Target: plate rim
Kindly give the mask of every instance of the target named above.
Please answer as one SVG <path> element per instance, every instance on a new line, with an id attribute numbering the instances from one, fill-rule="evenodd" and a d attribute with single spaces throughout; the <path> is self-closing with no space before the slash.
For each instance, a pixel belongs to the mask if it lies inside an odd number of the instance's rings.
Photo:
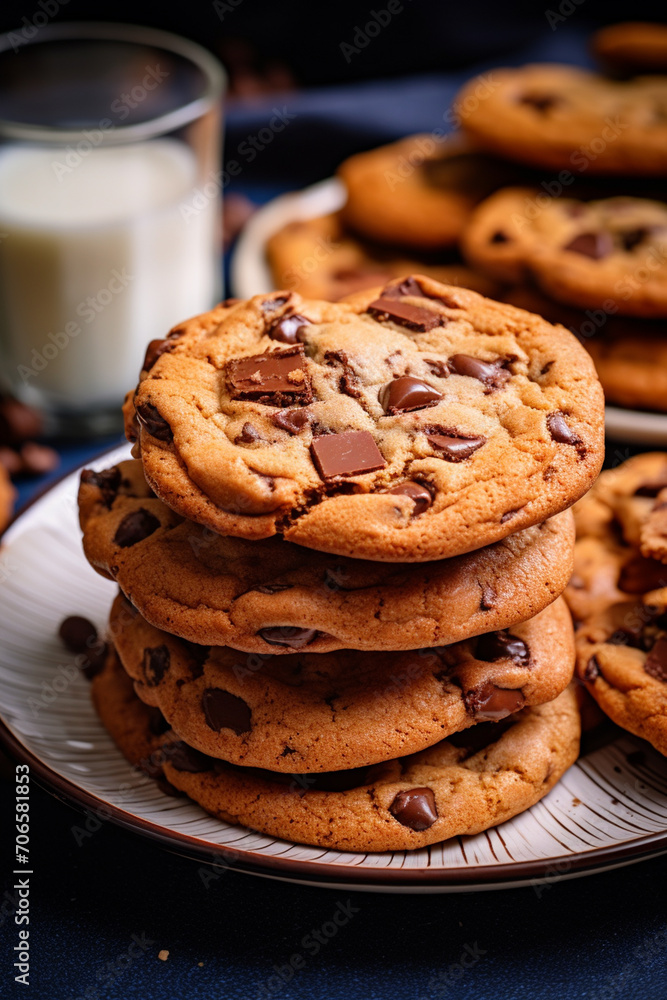
<path id="1" fill-rule="evenodd" d="M 324 885 L 405 890 L 410 888 L 439 887 L 444 891 L 492 889 L 551 882 L 599 871 L 607 868 L 667 853 L 667 829 L 642 836 L 630 842 L 609 845 L 573 854 L 552 855 L 548 858 L 467 867 L 445 868 L 363 868 L 358 866 L 283 858 L 279 855 L 259 855 L 252 851 L 204 840 L 158 824 L 104 799 L 56 771 L 25 745 L 0 712 L 0 742 L 14 758 L 29 765 L 37 776 L 39 784 L 56 797 L 78 808 L 104 810 L 105 818 L 126 830 L 156 841 L 163 847 L 208 864 L 215 864 L 216 857 L 224 858 L 225 866 L 248 874 Z M 21 519 L 68 478 L 76 476 L 87 464 L 99 461 L 123 447 L 121 441 L 88 458 L 87 463 L 65 472 L 28 500 L 17 513 L 6 530 L 13 537 Z M 545 874 L 560 863 L 567 863 L 567 871 Z"/>

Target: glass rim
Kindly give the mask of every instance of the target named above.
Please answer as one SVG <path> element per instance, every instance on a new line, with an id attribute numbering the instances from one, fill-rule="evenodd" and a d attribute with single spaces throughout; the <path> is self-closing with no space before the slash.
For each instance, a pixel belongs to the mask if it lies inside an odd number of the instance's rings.
<path id="1" fill-rule="evenodd" d="M 25 46 L 55 41 L 89 40 L 93 41 L 104 40 L 121 43 L 151 46 L 182 57 L 201 70 L 206 80 L 204 92 L 200 96 L 173 110 L 144 122 L 117 126 L 104 133 L 104 144 L 112 145 L 153 138 L 178 129 L 192 122 L 214 107 L 224 92 L 227 81 L 226 71 L 214 55 L 197 43 L 173 33 L 153 28 L 116 22 L 66 22 L 62 24 L 43 26 L 36 38 L 26 40 Z M 3 118 L 0 114 L 0 139 L 60 145 L 80 141 L 85 128 L 95 127 L 65 128 L 54 126 L 30 124 Z M 13 47 L 8 37 L 16 31 L 8 31 L 0 34 L 0 58 Z"/>

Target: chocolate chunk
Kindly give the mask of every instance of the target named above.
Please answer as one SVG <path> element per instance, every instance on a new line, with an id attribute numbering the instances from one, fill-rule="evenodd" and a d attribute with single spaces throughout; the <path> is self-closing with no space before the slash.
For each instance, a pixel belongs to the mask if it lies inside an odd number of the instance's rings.
<path id="1" fill-rule="evenodd" d="M 303 345 L 298 345 L 286 351 L 267 352 L 261 355 L 236 359 L 229 362 L 227 366 L 227 383 L 232 399 L 253 400 L 267 405 L 283 407 L 297 403 L 307 404 L 312 401 L 312 390 L 307 368 Z"/>
<path id="2" fill-rule="evenodd" d="M 160 527 L 160 522 L 151 512 L 141 508 L 126 515 L 120 523 L 114 536 L 113 543 L 121 548 L 129 547 L 145 539 Z"/>
<path id="3" fill-rule="evenodd" d="M 511 373 L 503 367 L 501 362 L 486 362 L 471 356 L 463 354 L 456 354 L 448 360 L 452 372 L 459 375 L 475 378 L 485 386 L 485 394 L 501 389 L 511 377 Z"/>
<path id="4" fill-rule="evenodd" d="M 561 103 L 561 98 L 552 94 L 547 94 L 525 93 L 519 97 L 519 103 L 530 107 L 542 113 L 549 111 L 554 107 Z"/>
<path id="5" fill-rule="evenodd" d="M 431 310 L 409 304 L 397 299 L 382 297 L 369 304 L 367 312 L 376 317 L 380 321 L 391 321 L 399 325 L 418 332 L 426 332 L 436 327 L 443 326 L 447 322 L 446 318 Z"/>
<path id="6" fill-rule="evenodd" d="M 400 299 L 405 296 L 427 297 L 419 283 L 412 276 L 395 283 L 390 283 L 382 290 L 381 299 L 390 298 Z"/>
<path id="7" fill-rule="evenodd" d="M 272 415 L 272 419 L 275 425 L 291 434 L 297 434 L 311 422 L 312 415 L 307 408 L 300 409 L 284 410 Z"/>
<path id="8" fill-rule="evenodd" d="M 564 250 L 577 253 L 595 260 L 602 259 L 612 253 L 614 248 L 613 240 L 609 233 L 604 231 L 600 232 L 588 232 L 580 234 L 563 247 Z"/>
<path id="9" fill-rule="evenodd" d="M 401 824 L 417 832 L 427 830 L 436 822 L 438 815 L 434 792 L 426 786 L 398 792 L 389 809 L 391 814 Z"/>
<path id="10" fill-rule="evenodd" d="M 453 430 L 446 428 L 433 427 L 431 428 L 423 428 L 431 445 L 442 453 L 441 457 L 446 461 L 459 462 L 468 458 L 486 442 L 486 436 L 464 436 Z"/>
<path id="11" fill-rule="evenodd" d="M 313 460 L 321 477 L 326 480 L 338 477 L 360 475 L 383 468 L 387 464 L 369 431 L 352 431 L 335 434 L 325 434 L 314 438 L 310 448 Z"/>
<path id="12" fill-rule="evenodd" d="M 312 322 L 305 317 L 298 314 L 292 314 L 290 315 L 284 315 L 274 322 L 267 331 L 269 337 L 274 340 L 289 344 L 297 344 L 299 341 L 299 333 Z"/>
<path id="13" fill-rule="evenodd" d="M 107 507 L 110 508 L 121 486 L 121 474 L 119 468 L 115 467 L 99 472 L 89 469 L 82 470 L 81 477 L 81 483 L 93 486 L 99 489 L 102 494 L 102 498 Z"/>
<path id="14" fill-rule="evenodd" d="M 440 359 L 424 359 L 424 363 L 426 364 L 433 375 L 441 378 L 445 378 L 449 376 L 450 372 L 448 364 L 444 361 Z"/>
<path id="15" fill-rule="evenodd" d="M 259 440 L 263 440 L 262 435 L 255 429 L 251 423 L 248 422 L 244 423 L 240 434 L 235 437 L 234 442 L 236 444 L 242 443 L 249 444 Z"/>
<path id="16" fill-rule="evenodd" d="M 378 398 L 386 414 L 395 415 L 402 412 L 408 412 L 436 405 L 439 400 L 443 398 L 441 393 L 427 383 L 411 376 L 402 376 L 386 384 L 379 390 Z"/>
<path id="17" fill-rule="evenodd" d="M 477 659 L 487 662 L 491 662 L 508 657 L 523 666 L 528 666 L 530 661 L 530 654 L 528 646 L 524 641 L 505 630 L 501 630 L 481 635 L 478 640 L 475 654 Z"/>
<path id="18" fill-rule="evenodd" d="M 59 628 L 58 635 L 64 646 L 70 651 L 76 653 L 84 652 L 94 644 L 98 637 L 97 628 L 87 619 L 80 616 L 69 616 L 63 620 Z"/>
<path id="19" fill-rule="evenodd" d="M 626 251 L 632 251 L 634 248 L 653 236 L 653 230 L 649 227 L 641 227 L 621 233 L 621 239 L 623 246 Z"/>
<path id="20" fill-rule="evenodd" d="M 627 593 L 640 594 L 667 586 L 667 567 L 655 560 L 637 555 L 630 558 L 622 567 L 619 575 L 618 584 L 619 589 Z"/>
<path id="21" fill-rule="evenodd" d="M 360 381 L 350 363 L 346 353 L 343 351 L 326 351 L 324 356 L 326 364 L 330 366 L 337 365 L 341 366 L 343 370 L 339 380 L 339 391 L 353 398 L 358 399 L 362 396 Z"/>
<path id="22" fill-rule="evenodd" d="M 261 304 L 261 308 L 263 313 L 267 314 L 274 312 L 288 302 L 289 296 L 280 295 L 272 298 L 265 299 Z"/>
<path id="23" fill-rule="evenodd" d="M 171 351 L 175 345 L 175 337 L 150 340 L 145 355 L 142 370 L 147 371 L 151 370 L 161 355 Z"/>
<path id="24" fill-rule="evenodd" d="M 216 688 L 207 688 L 203 693 L 201 701 L 207 725 L 216 732 L 226 729 L 231 729 L 238 735 L 251 731 L 251 709 L 245 701 L 227 691 Z"/>
<path id="25" fill-rule="evenodd" d="M 178 771 L 193 773 L 205 772 L 213 769 L 216 761 L 181 741 L 176 741 L 166 745 L 162 748 L 166 761 Z"/>
<path id="26" fill-rule="evenodd" d="M 170 653 L 168 647 L 164 644 L 157 647 L 149 648 L 144 649 L 143 660 L 143 669 L 146 681 L 149 687 L 157 686 L 162 680 L 170 665 Z"/>
<path id="27" fill-rule="evenodd" d="M 498 230 L 493 233 L 490 239 L 490 243 L 496 244 L 508 242 L 510 238 L 503 230 Z"/>
<path id="28" fill-rule="evenodd" d="M 288 589 L 292 589 L 292 584 L 271 583 L 252 588 L 257 592 L 268 594 L 278 593 Z"/>
<path id="29" fill-rule="evenodd" d="M 660 492 L 667 487 L 667 469 L 665 469 L 661 478 L 659 475 L 655 480 L 644 483 L 637 488 L 634 493 L 635 496 L 653 497 L 657 497 Z"/>
<path id="30" fill-rule="evenodd" d="M 576 447 L 582 444 L 581 440 L 572 429 L 568 426 L 562 413 L 556 412 L 548 415 L 546 420 L 547 426 L 553 440 L 560 443 L 571 445 Z"/>
<path id="31" fill-rule="evenodd" d="M 501 719 L 521 709 L 526 702 L 521 690 L 500 688 L 490 682 L 486 682 L 478 688 L 467 691 L 464 695 L 464 701 L 466 710 L 477 718 L 491 721 Z"/>
<path id="32" fill-rule="evenodd" d="M 257 634 L 269 644 L 296 649 L 300 649 L 308 645 L 320 634 L 317 630 L 311 629 L 301 628 L 294 626 L 275 626 L 261 629 Z"/>
<path id="33" fill-rule="evenodd" d="M 494 588 L 489 583 L 485 583 L 481 585 L 482 594 L 480 601 L 480 610 L 483 611 L 490 610 L 495 606 L 497 599 L 497 594 Z"/>
<path id="34" fill-rule="evenodd" d="M 647 674 L 657 680 L 663 682 L 667 682 L 667 638 L 661 637 L 655 643 L 648 655 L 644 665 L 644 669 Z"/>
<path id="35" fill-rule="evenodd" d="M 140 425 L 150 434 L 157 439 L 166 442 L 171 442 L 173 439 L 173 433 L 168 423 L 161 415 L 155 406 L 149 403 L 142 403 L 136 409 L 136 414 Z"/>
<path id="36" fill-rule="evenodd" d="M 594 682 L 601 672 L 599 662 L 596 656 L 592 656 L 589 660 L 584 670 L 584 680 L 590 683 Z"/>
<path id="37" fill-rule="evenodd" d="M 408 481 L 393 487 L 385 492 L 394 495 L 403 495 L 407 496 L 413 501 L 414 505 L 412 516 L 416 517 L 422 514 L 432 505 L 433 499 L 429 490 L 423 484 Z"/>

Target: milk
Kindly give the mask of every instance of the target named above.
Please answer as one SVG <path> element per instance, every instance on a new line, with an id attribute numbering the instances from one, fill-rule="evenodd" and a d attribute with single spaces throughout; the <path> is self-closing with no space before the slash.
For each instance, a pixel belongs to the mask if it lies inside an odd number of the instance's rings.
<path id="1" fill-rule="evenodd" d="M 215 196 L 192 203 L 198 182 L 196 157 L 188 146 L 171 137 L 133 144 L 94 148 L 84 144 L 85 155 L 66 148 L 13 145 L 0 149 L 0 345 L 3 373 L 25 399 L 63 412 L 118 406 L 126 391 L 136 383 L 148 340 L 165 336 L 172 324 L 209 308 L 219 295 L 221 278 L 217 264 L 219 202 Z"/>

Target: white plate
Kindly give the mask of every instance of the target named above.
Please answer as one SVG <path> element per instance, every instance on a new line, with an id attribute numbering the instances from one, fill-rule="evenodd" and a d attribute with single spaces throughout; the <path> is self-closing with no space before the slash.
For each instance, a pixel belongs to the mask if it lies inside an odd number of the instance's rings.
<path id="1" fill-rule="evenodd" d="M 167 796 L 150 779 L 139 775 L 121 756 L 99 722 L 91 704 L 88 685 L 56 638 L 60 621 L 69 614 L 83 614 L 103 629 L 116 587 L 91 570 L 82 553 L 76 513 L 77 473 L 71 474 L 34 503 L 8 530 L 0 560 L 0 734 L 13 753 L 30 763 L 33 777 L 56 793 L 185 855 L 211 862 L 224 851 L 224 865 L 263 876 L 320 885 L 384 891 L 442 892 L 497 888 L 562 879 L 619 866 L 667 851 L 667 760 L 641 742 L 619 731 L 614 741 L 579 760 L 545 799 L 523 814 L 482 835 L 456 838 L 421 851 L 361 854 L 312 848 L 270 838 L 215 820 L 189 800 Z M 103 469 L 128 456 L 125 446 L 90 464 Z"/>
<path id="2" fill-rule="evenodd" d="M 330 178 L 301 191 L 280 196 L 260 208 L 250 219 L 238 241 L 231 265 L 232 294 L 243 299 L 271 291 L 275 288 L 267 261 L 265 249 L 269 238 L 289 222 L 315 217 L 337 211 L 345 202 L 344 186 L 335 178 Z M 606 434 L 616 440 L 648 446 L 661 446 L 667 444 L 667 414 L 661 414 L 606 406 Z"/>

